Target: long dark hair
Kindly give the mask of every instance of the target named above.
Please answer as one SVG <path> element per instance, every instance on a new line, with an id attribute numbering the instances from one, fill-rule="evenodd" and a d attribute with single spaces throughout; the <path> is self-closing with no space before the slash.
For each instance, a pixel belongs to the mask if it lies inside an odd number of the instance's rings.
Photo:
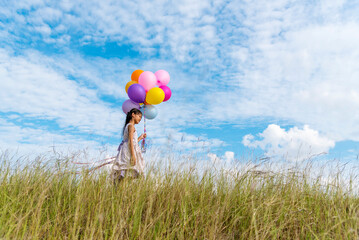
<path id="1" fill-rule="evenodd" d="M 123 135 L 127 124 L 129 123 L 132 118 L 132 113 L 137 114 L 135 115 L 140 114 L 142 115 L 142 112 L 136 108 L 132 108 L 127 114 L 125 123 L 122 131 L 122 135 Z"/>

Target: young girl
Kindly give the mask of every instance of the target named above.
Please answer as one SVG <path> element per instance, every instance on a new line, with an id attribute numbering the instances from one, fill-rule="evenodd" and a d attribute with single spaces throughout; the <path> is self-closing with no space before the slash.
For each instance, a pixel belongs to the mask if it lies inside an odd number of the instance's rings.
<path id="1" fill-rule="evenodd" d="M 140 123 L 142 116 L 142 112 L 136 108 L 132 108 L 127 114 L 126 120 L 125 124 L 123 128 L 123 140 L 118 148 L 118 153 L 115 161 L 112 167 L 112 178 L 115 183 L 122 180 L 126 176 L 130 176 L 136 178 L 143 174 L 144 170 L 144 160 L 138 142 L 145 138 L 147 134 L 143 134 L 139 137 L 137 137 L 137 133 L 134 125 Z"/>

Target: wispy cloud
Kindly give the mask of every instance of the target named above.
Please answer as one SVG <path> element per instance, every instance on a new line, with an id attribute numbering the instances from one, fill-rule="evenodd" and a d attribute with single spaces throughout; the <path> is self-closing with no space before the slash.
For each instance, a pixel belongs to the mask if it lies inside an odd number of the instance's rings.
<path id="1" fill-rule="evenodd" d="M 4 103 L 0 108 L 1 112 L 17 112 L 28 117 L 40 117 L 54 120 L 63 128 L 75 128 L 82 133 L 88 131 L 105 136 L 116 134 L 121 127 L 118 120 L 123 118 L 120 106 L 127 96 L 123 88 L 133 70 L 139 68 L 155 71 L 160 67 L 170 71 L 172 79 L 169 86 L 174 90 L 170 105 L 160 105 L 158 120 L 151 122 L 152 129 L 159 133 L 159 139 L 166 139 L 166 135 L 173 131 L 180 136 L 184 134 L 196 139 L 193 134 L 185 133 L 185 128 L 192 126 L 205 127 L 227 123 L 243 126 L 250 121 L 266 122 L 271 119 L 299 126 L 307 124 L 336 141 L 349 139 L 358 141 L 359 103 L 358 68 L 359 54 L 357 46 L 359 39 L 359 18 L 357 13 L 359 6 L 351 1 L 325 1 L 313 2 L 281 0 L 258 3 L 247 1 L 155 1 L 150 3 L 145 1 L 47 1 L 38 0 L 34 1 L 9 1 L 0 11 L 0 41 L 3 47 L 0 53 L 1 98 Z M 219 147 L 224 141 L 204 137 L 203 142 Z M 92 49 L 105 51 L 102 57 L 86 55 Z M 110 54 L 110 44 L 117 46 L 118 56 Z M 169 131 L 160 131 L 164 122 Z M 193 146 L 194 139 L 182 145 Z"/>
<path id="2" fill-rule="evenodd" d="M 323 2 L 318 5 L 301 2 L 277 1 L 263 4 L 249 3 L 235 7 L 234 11 L 243 11 L 247 14 L 243 24 L 250 30 L 247 35 L 247 39 L 240 46 L 233 46 L 233 61 L 238 63 L 237 87 L 233 87 L 230 91 L 219 91 L 214 99 L 211 95 L 206 98 L 210 105 L 209 118 L 223 121 L 229 118 L 237 119 L 260 118 L 279 119 L 288 121 L 295 125 L 307 124 L 320 131 L 328 134 L 337 141 L 348 139 L 358 140 L 358 108 L 358 88 L 359 69 L 357 63 L 359 59 L 359 51 L 356 46 L 359 39 L 359 24 L 356 16 L 350 17 L 346 15 L 348 2 L 340 1 L 334 5 Z"/>
<path id="3" fill-rule="evenodd" d="M 26 57 L 22 56 L 13 56 L 4 50 L 0 51 L 0 76 L 2 80 L 0 91 L 2 102 L 0 109 L 3 112 L 17 112 L 30 117 L 37 117 L 51 119 L 55 119 L 62 128 L 73 127 L 83 130 L 87 128 L 97 134 L 108 135 L 113 133 L 118 130 L 115 118 L 119 119 L 121 115 L 121 111 L 112 109 L 97 98 L 96 91 L 83 87 L 75 82 L 67 79 L 63 74 L 57 72 L 53 69 L 45 64 L 39 64 L 32 62 L 32 57 L 37 57 L 31 54 Z"/>
<path id="4" fill-rule="evenodd" d="M 38 118 L 56 121 L 60 128 L 79 134 L 84 134 L 84 140 L 93 134 L 103 136 L 116 136 L 115 140 L 119 141 L 121 137 L 121 132 L 124 116 L 121 107 L 122 101 L 118 101 L 117 105 L 112 106 L 99 98 L 99 93 L 106 94 L 112 94 L 120 92 L 116 97 L 125 100 L 123 85 L 127 82 L 122 80 L 117 83 L 109 80 L 101 85 L 99 72 L 95 70 L 87 70 L 87 67 L 95 66 L 94 62 L 87 62 L 77 56 L 75 67 L 77 71 L 73 68 L 69 61 L 63 58 L 50 58 L 42 55 L 36 51 L 32 51 L 23 56 L 16 56 L 3 49 L 0 53 L 0 77 L 3 81 L 0 91 L 3 104 L 0 108 L 1 112 L 16 112 L 29 120 Z M 209 139 L 205 137 L 197 137 L 180 131 L 182 126 L 195 120 L 190 117 L 191 110 L 184 106 L 175 108 L 168 106 L 164 106 L 160 113 L 162 117 L 160 122 L 155 121 L 148 123 L 148 133 L 157 139 L 157 144 L 166 142 L 169 135 L 178 142 L 179 149 L 192 149 L 200 145 L 204 147 L 224 145 L 219 139 Z M 44 143 L 34 137 L 30 137 L 33 142 L 40 145 Z M 112 85 L 116 89 L 122 90 L 112 92 L 106 87 Z M 105 66 L 104 62 L 108 63 L 108 60 L 97 59 L 99 64 Z M 76 81 L 68 79 L 67 75 L 76 75 Z M 87 87 L 95 84 L 97 91 Z M 167 129 L 163 130 L 163 122 Z M 38 126 L 33 126 L 35 132 Z"/>
<path id="5" fill-rule="evenodd" d="M 216 34 L 215 19 L 216 7 L 209 1 L 166 2 L 158 1 L 149 3 L 145 1 L 124 2 L 112 1 L 94 1 L 56 2 L 49 4 L 44 1 L 35 2 L 14 2 L 7 6 L 8 10 L 3 12 L 4 18 L 8 21 L 7 28 L 15 37 L 23 36 L 25 38 L 32 34 L 32 39 L 36 38 L 36 34 L 46 42 L 50 42 L 56 40 L 64 44 L 64 39 L 79 44 L 102 44 L 109 40 L 120 44 L 131 44 L 136 49 L 144 53 L 153 53 L 154 46 L 162 57 L 175 59 L 181 62 L 190 62 L 195 63 L 198 58 L 215 60 L 218 56 L 217 52 L 219 39 Z"/>
<path id="6" fill-rule="evenodd" d="M 77 137 L 71 134 L 65 133 L 63 131 L 55 133 L 49 131 L 44 127 L 28 127 L 20 126 L 0 118 L 0 134 L 7 137 L 0 139 L 0 151 L 9 150 L 13 152 L 17 151 L 21 154 L 30 154 L 35 157 L 43 153 L 55 151 L 65 153 L 67 152 L 72 153 L 79 150 L 85 150 L 89 153 L 93 153 L 95 157 L 102 151 L 109 149 L 110 154 L 115 147 L 107 143 L 103 144 L 95 140 L 85 139 L 80 136 Z"/>

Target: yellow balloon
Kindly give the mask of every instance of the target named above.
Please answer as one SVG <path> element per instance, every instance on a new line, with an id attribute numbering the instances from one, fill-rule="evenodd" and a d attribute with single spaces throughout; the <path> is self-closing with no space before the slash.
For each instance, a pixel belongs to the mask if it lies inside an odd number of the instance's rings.
<path id="1" fill-rule="evenodd" d="M 133 84 L 134 84 L 138 83 L 134 81 L 129 81 L 126 85 L 125 90 L 126 88 L 126 94 L 128 92 L 128 88 Z"/>
<path id="2" fill-rule="evenodd" d="M 165 94 L 163 90 L 162 89 L 158 87 L 154 87 L 149 90 L 146 95 L 146 102 L 149 104 L 155 105 L 160 103 L 163 102 L 164 98 L 165 98 Z"/>

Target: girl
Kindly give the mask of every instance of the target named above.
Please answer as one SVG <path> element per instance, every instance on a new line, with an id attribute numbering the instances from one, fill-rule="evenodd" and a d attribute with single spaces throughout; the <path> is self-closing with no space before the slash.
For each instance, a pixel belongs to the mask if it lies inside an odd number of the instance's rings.
<path id="1" fill-rule="evenodd" d="M 144 170 L 144 160 L 142 155 L 141 150 L 138 144 L 139 141 L 146 137 L 146 134 L 143 134 L 139 137 L 137 137 L 137 133 L 134 125 L 140 123 L 142 116 L 142 112 L 136 108 L 132 108 L 127 114 L 126 121 L 122 131 L 123 135 L 123 140 L 118 148 L 118 153 L 115 161 L 112 167 L 112 178 L 115 183 L 122 180 L 126 175 L 136 178 L 143 174 Z"/>

